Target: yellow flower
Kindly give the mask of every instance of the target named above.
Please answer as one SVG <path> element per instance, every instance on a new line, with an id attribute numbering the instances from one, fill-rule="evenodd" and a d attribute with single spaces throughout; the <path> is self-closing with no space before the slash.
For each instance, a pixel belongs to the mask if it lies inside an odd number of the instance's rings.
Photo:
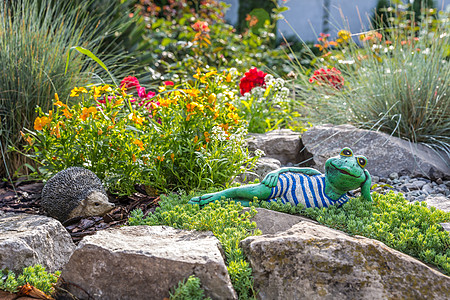
<path id="1" fill-rule="evenodd" d="M 338 36 L 341 38 L 336 41 L 343 43 L 341 42 L 346 42 L 350 39 L 351 35 L 351 33 L 349 31 L 345 30 L 341 30 L 338 32 Z"/>
<path id="2" fill-rule="evenodd" d="M 231 112 L 227 114 L 228 118 L 232 119 L 237 125 L 239 118 L 238 114 L 234 113 L 235 112 Z"/>
<path id="3" fill-rule="evenodd" d="M 39 131 L 43 129 L 46 125 L 50 124 L 51 120 L 51 118 L 44 116 L 42 118 L 38 117 L 35 120 L 34 125 L 34 129 Z"/>
<path id="4" fill-rule="evenodd" d="M 226 104 L 225 102 L 225 106 L 227 106 L 228 110 L 234 112 L 232 111 L 236 111 L 237 110 L 235 106 L 232 104 L 227 102 Z"/>
<path id="5" fill-rule="evenodd" d="M 122 104 L 124 100 L 123 98 L 118 98 L 120 99 L 117 99 L 113 105 L 113 107 L 117 106 Z"/>
<path id="6" fill-rule="evenodd" d="M 228 73 L 226 77 L 226 82 L 231 82 L 231 78 L 232 79 L 231 73 Z"/>
<path id="7" fill-rule="evenodd" d="M 112 90 L 112 88 L 108 85 L 103 85 L 105 86 L 101 86 L 100 89 L 101 91 L 106 92 L 111 92 Z"/>
<path id="8" fill-rule="evenodd" d="M 141 151 L 145 150 L 144 145 L 143 147 L 143 142 L 137 139 L 136 138 L 133 142 L 133 144 L 138 145 L 138 147 L 139 147 Z"/>
<path id="9" fill-rule="evenodd" d="M 160 86 L 158 90 L 159 93 L 161 93 L 165 91 L 166 89 L 166 87 L 164 86 Z"/>
<path id="10" fill-rule="evenodd" d="M 54 97 L 55 95 L 55 99 L 58 103 L 59 101 L 59 97 L 57 93 L 55 93 Z"/>
<path id="11" fill-rule="evenodd" d="M 78 97 L 79 95 L 79 93 L 87 93 L 87 91 L 84 87 L 80 87 L 80 88 L 75 87 L 75 88 L 71 90 L 70 98 L 71 97 Z"/>
<path id="12" fill-rule="evenodd" d="M 216 100 L 216 95 L 217 94 L 213 93 L 212 94 L 208 96 L 208 102 L 211 104 L 215 102 Z"/>
<path id="13" fill-rule="evenodd" d="M 96 107 L 88 107 L 90 108 L 83 107 L 82 111 L 82 115 L 79 117 L 84 121 L 88 118 L 91 113 L 92 113 L 94 116 L 97 111 Z"/>

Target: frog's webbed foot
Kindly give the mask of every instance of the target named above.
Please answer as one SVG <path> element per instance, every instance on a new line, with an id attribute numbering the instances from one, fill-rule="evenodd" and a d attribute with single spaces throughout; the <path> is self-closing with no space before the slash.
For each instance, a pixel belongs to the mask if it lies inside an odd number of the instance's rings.
<path id="1" fill-rule="evenodd" d="M 220 193 L 212 193 L 210 194 L 206 194 L 198 197 L 194 197 L 190 199 L 189 204 L 197 204 L 201 206 L 203 206 L 210 203 L 215 201 L 216 200 L 220 200 L 222 196 L 221 197 Z"/>

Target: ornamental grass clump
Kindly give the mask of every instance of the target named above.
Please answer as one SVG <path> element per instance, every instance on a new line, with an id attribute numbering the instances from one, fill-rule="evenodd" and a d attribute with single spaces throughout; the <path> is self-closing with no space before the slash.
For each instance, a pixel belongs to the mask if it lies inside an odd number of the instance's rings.
<path id="1" fill-rule="evenodd" d="M 39 1 L 25 0 L 6 0 L 0 2 L 0 120 L 0 178 L 10 176 L 27 162 L 18 152 L 8 151 L 9 145 L 22 150 L 19 132 L 24 127 L 31 128 L 37 115 L 35 111 L 36 106 L 41 107 L 45 112 L 52 109 L 51 97 L 56 91 L 64 100 L 75 84 L 85 84 L 92 75 L 102 76 L 101 69 L 90 61 L 79 55 L 72 56 L 65 75 L 66 59 L 70 48 L 77 45 L 89 48 L 92 52 L 97 53 L 105 38 L 110 38 L 108 45 L 114 44 L 110 36 L 125 30 L 122 26 L 126 27 L 130 24 L 123 19 L 114 19 L 110 18 L 113 13 L 110 8 L 111 4 L 105 6 L 94 25 L 87 7 L 95 1 L 78 1 L 79 5 L 75 5 L 72 1 L 63 1 L 43 0 Z M 104 58 L 106 64 L 110 64 L 113 58 L 117 71 L 121 68 L 116 62 L 121 58 L 119 54 L 113 57 Z M 25 174 L 28 169 L 24 168 L 19 171 Z"/>
<path id="2" fill-rule="evenodd" d="M 397 6 L 392 9 L 391 23 L 392 27 L 379 31 L 369 31 L 362 34 L 352 34 L 344 29 L 340 31 L 335 41 L 322 41 L 317 45 L 323 54 L 314 60 L 314 67 L 317 71 L 313 75 L 308 71 L 299 69 L 298 92 L 307 104 L 310 115 L 320 122 L 353 123 L 365 128 L 383 131 L 410 141 L 425 143 L 450 153 L 450 137 L 449 133 L 450 123 L 450 69 L 448 45 L 450 44 L 450 26 L 448 12 L 428 11 L 421 16 L 420 23 Z M 321 68 L 329 73 L 334 69 L 340 81 L 318 80 L 317 74 L 322 73 Z M 359 43 L 352 39 L 359 35 Z"/>
<path id="3" fill-rule="evenodd" d="M 139 183 L 151 188 L 164 191 L 175 189 L 204 189 L 211 186 L 226 185 L 232 177 L 241 173 L 252 167 L 258 157 L 250 157 L 244 141 L 246 133 L 246 122 L 240 119 L 234 106 L 227 97 L 219 98 L 216 94 L 225 93 L 232 84 L 229 74 L 212 71 L 204 74 L 200 73 L 196 74 L 196 81 L 175 87 L 173 82 L 167 81 L 159 88 L 157 96 L 153 91 L 145 91 L 136 78 L 126 77 L 118 88 L 108 85 L 77 87 L 73 88 L 70 96 L 79 101 L 73 105 L 64 103 L 55 95 L 53 109 L 46 112 L 38 107 L 38 116 L 35 120 L 33 129 L 22 133 L 23 138 L 28 144 L 26 153 L 40 165 L 40 174 L 47 178 L 59 171 L 72 166 L 82 166 L 94 172 L 111 191 L 121 194 L 129 194 L 134 192 L 134 184 Z"/>
<path id="4" fill-rule="evenodd" d="M 222 201 L 217 201 L 206 206 L 201 210 L 198 205 L 192 205 L 186 204 L 191 196 L 183 195 L 180 197 L 173 195 L 161 197 L 160 207 L 156 209 L 155 213 L 146 217 L 145 218 L 141 210 L 134 210 L 131 215 L 127 223 L 131 226 L 144 225 L 156 226 L 154 225 L 166 225 L 181 229 L 194 230 L 211 231 L 218 239 L 222 246 L 225 253 L 227 268 L 233 285 L 240 299 L 252 299 L 257 295 L 253 288 L 252 272 L 248 263 L 245 259 L 242 250 L 239 246 L 239 242 L 248 236 L 261 234 L 260 230 L 256 229 L 256 223 L 249 220 L 258 212 L 253 208 L 243 213 L 241 203 Z"/>

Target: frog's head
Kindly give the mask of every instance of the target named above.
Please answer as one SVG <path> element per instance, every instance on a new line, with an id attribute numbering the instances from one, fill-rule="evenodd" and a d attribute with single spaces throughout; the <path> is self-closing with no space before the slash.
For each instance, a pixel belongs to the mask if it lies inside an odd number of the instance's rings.
<path id="1" fill-rule="evenodd" d="M 352 150 L 349 148 L 343 148 L 339 156 L 333 157 L 327 160 L 325 164 L 325 175 L 329 183 L 334 187 L 342 191 L 347 192 L 361 187 L 362 196 L 367 200 L 371 201 L 370 189 L 371 185 L 371 177 L 369 173 L 365 168 L 368 159 L 363 156 L 354 156 Z"/>

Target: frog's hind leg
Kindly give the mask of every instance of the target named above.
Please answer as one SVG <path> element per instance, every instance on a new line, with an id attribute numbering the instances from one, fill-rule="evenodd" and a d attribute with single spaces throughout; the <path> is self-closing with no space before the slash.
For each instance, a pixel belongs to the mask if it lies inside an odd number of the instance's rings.
<path id="1" fill-rule="evenodd" d="M 266 200 L 269 196 L 271 192 L 271 188 L 268 187 L 263 184 L 254 184 L 252 185 L 248 185 L 226 189 L 226 190 L 214 193 L 202 195 L 202 196 L 193 198 L 188 202 L 191 204 L 198 204 L 202 206 L 220 199 L 223 197 L 228 198 L 241 202 L 243 206 L 248 206 L 255 196 L 256 197 L 261 200 Z"/>

